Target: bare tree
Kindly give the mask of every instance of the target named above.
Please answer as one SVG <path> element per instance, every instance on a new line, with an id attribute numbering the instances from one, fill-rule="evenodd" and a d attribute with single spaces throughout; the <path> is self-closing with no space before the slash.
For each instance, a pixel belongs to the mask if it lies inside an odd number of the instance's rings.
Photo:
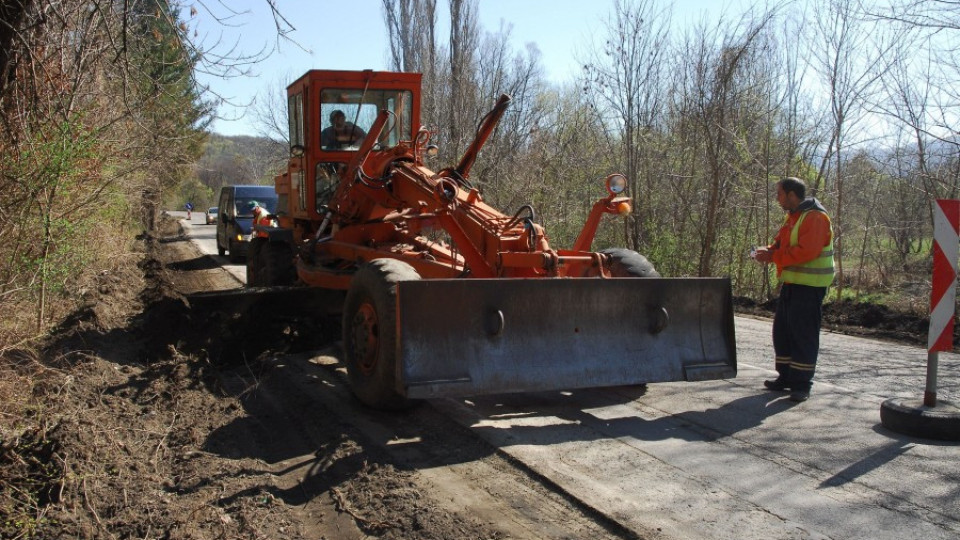
<path id="1" fill-rule="evenodd" d="M 890 12 L 870 13 L 875 20 L 887 23 L 888 32 L 895 35 L 895 47 L 888 53 L 891 59 L 889 68 L 882 74 L 883 95 L 873 105 L 873 110 L 888 117 L 892 122 L 903 125 L 911 131 L 916 149 L 920 178 L 931 203 L 927 216 L 932 221 L 932 200 L 954 195 L 959 191 L 956 183 L 950 181 L 950 176 L 935 176 L 928 163 L 930 143 L 937 143 L 938 148 L 951 148 L 953 152 L 960 151 L 960 143 L 955 136 L 954 123 L 960 108 L 957 104 L 960 93 L 956 91 L 955 82 L 960 76 L 960 61 L 953 41 L 960 27 L 959 2 L 953 1 L 933 2 L 910 2 L 895 4 Z"/>
<path id="2" fill-rule="evenodd" d="M 255 125 L 259 136 L 288 145 L 289 141 L 289 134 L 287 92 L 286 88 L 301 74 L 294 74 L 288 71 L 266 85 L 256 96 L 252 105 L 252 113 Z"/>
<path id="3" fill-rule="evenodd" d="M 449 47 L 450 93 L 448 97 L 447 122 L 446 127 L 451 149 L 458 154 L 468 143 L 473 131 L 465 126 L 476 124 L 475 120 L 479 118 L 475 76 L 477 65 L 477 52 L 479 48 L 480 34 L 477 12 L 477 0 L 450 0 L 450 30 Z"/>
<path id="4" fill-rule="evenodd" d="M 638 251 L 646 242 L 643 217 L 651 209 L 646 195 L 655 174 L 651 168 L 657 156 L 656 132 L 663 124 L 665 86 L 664 81 L 671 46 L 668 39 L 672 16 L 671 11 L 651 0 L 632 2 L 620 0 L 614 3 L 613 12 L 607 23 L 607 36 L 604 43 L 585 67 L 585 91 L 592 97 L 596 109 L 611 135 L 611 139 L 619 142 L 619 163 L 630 182 L 629 191 L 634 195 L 637 208 L 633 219 L 627 221 L 626 241 L 629 246 Z"/>
<path id="5" fill-rule="evenodd" d="M 127 223 L 143 224 L 150 231 L 164 190 L 183 179 L 200 151 L 212 104 L 204 99 L 193 75 L 199 59 L 189 41 L 189 28 L 177 18 L 181 8 L 164 0 L 134 0 L 120 3 L 101 0 L 13 1 L 2 3 L 0 74 L 0 153 L 6 158 L 0 162 L 0 207 L 17 209 L 12 213 L 0 212 L 0 236 L 14 240 L 0 260 L 0 299 L 6 310 L 21 313 L 29 310 L 8 308 L 7 301 L 19 305 L 29 302 L 35 306 L 33 331 L 38 332 L 72 306 L 85 282 L 97 279 L 98 268 L 115 264 L 117 254 L 105 252 L 108 247 L 128 245 L 123 228 Z"/>
<path id="6" fill-rule="evenodd" d="M 435 32 L 437 20 L 437 0 L 383 0 L 383 13 L 389 37 L 391 65 L 392 69 L 407 72 L 420 72 L 426 74 L 434 68 L 437 49 Z"/>
<path id="7" fill-rule="evenodd" d="M 450 59 L 444 55 L 445 49 L 439 45 L 436 31 L 437 23 L 437 0 L 383 0 L 383 12 L 389 37 L 391 68 L 400 71 L 422 73 L 421 112 L 422 121 L 438 133 L 435 142 L 444 142 L 446 133 L 442 128 L 450 118 L 445 112 L 450 106 L 451 93 L 450 84 Z M 441 159 L 451 159 L 457 149 L 444 144 L 441 148 Z"/>
<path id="8" fill-rule="evenodd" d="M 25 27 L 24 23 L 33 6 L 33 0 L 5 0 L 0 5 L 0 94 L 4 93 L 8 85 L 13 82 L 16 75 L 16 66 L 18 59 L 17 51 L 21 48 L 15 46 L 16 41 L 23 38 L 22 33 Z"/>
<path id="9" fill-rule="evenodd" d="M 534 202 L 539 216 L 548 227 L 554 245 L 571 246 L 577 237 L 592 205 L 603 190 L 602 179 L 616 167 L 606 147 L 602 124 L 578 84 L 563 88 L 547 90 L 540 94 L 537 100 L 544 113 L 531 134 L 528 150 L 524 155 L 524 167 L 513 174 L 521 180 L 522 188 Z M 618 227 L 601 227 L 595 239 L 593 248 L 623 246 L 623 234 Z"/>
<path id="10" fill-rule="evenodd" d="M 837 264 L 836 296 L 840 299 L 844 286 L 844 269 L 843 265 L 845 224 L 843 155 L 850 137 L 855 137 L 864 120 L 864 104 L 876 90 L 876 82 L 884 70 L 885 46 L 877 41 L 873 28 L 865 22 L 855 0 L 830 0 L 826 8 L 818 12 L 813 19 L 813 32 L 809 39 L 813 64 L 827 92 L 830 114 L 830 138 L 822 159 L 817 177 L 811 191 L 817 195 L 832 162 L 836 201 L 833 217 L 835 259 Z"/>
<path id="11" fill-rule="evenodd" d="M 691 135 L 697 148 L 702 148 L 704 155 L 705 192 L 700 211 L 700 235 L 698 275 L 705 276 L 711 275 L 721 220 L 729 201 L 738 172 L 729 165 L 738 160 L 735 134 L 743 131 L 748 119 L 741 111 L 755 110 L 762 114 L 764 103 L 755 101 L 752 91 L 752 82 L 746 76 L 750 71 L 748 67 L 759 55 L 760 36 L 772 18 L 772 13 L 768 12 L 755 19 L 748 13 L 732 29 L 721 22 L 711 29 L 702 25 L 687 43 L 684 59 L 691 70 L 684 109 L 696 134 Z"/>
<path id="12" fill-rule="evenodd" d="M 525 51 L 515 53 L 510 46 L 510 28 L 501 26 L 499 33 L 486 33 L 481 41 L 477 75 L 478 87 L 478 112 L 486 112 L 501 94 L 511 95 L 510 107 L 501 120 L 497 130 L 484 147 L 484 159 L 475 166 L 473 175 L 491 201 L 506 208 L 514 208 L 530 202 L 532 192 L 539 190 L 542 182 L 530 164 L 531 145 L 547 114 L 542 98 L 546 89 L 540 63 L 540 52 L 534 44 L 528 44 Z M 472 125 L 479 124 L 479 115 Z"/>

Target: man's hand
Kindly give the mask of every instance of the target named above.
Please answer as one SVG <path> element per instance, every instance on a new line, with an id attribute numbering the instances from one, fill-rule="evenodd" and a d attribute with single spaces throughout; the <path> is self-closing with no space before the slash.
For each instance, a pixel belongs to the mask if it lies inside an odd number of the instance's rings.
<path id="1" fill-rule="evenodd" d="M 762 248 L 757 248 L 756 253 L 754 257 L 755 260 L 762 263 L 768 263 L 772 262 L 772 251 L 765 247 L 760 247 Z"/>

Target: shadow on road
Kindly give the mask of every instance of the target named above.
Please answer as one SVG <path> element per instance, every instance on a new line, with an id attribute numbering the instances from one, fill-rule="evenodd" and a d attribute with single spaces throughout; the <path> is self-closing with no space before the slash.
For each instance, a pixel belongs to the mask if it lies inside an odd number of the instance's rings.
<path id="1" fill-rule="evenodd" d="M 918 445 L 929 446 L 940 446 L 945 447 L 958 446 L 958 443 L 954 442 L 917 438 L 897 433 L 887 429 L 882 424 L 878 423 L 873 427 L 873 431 L 889 439 L 889 443 L 843 469 L 821 483 L 820 488 L 841 486 L 857 479 L 873 471 L 878 470 L 909 452 Z M 955 495 L 960 495 L 960 486 L 958 486 Z"/>
<path id="2" fill-rule="evenodd" d="M 274 485 L 251 488 L 265 491 L 289 504 L 301 505 L 321 495 L 332 493 L 358 478 L 369 478 L 372 483 L 389 483 L 418 469 L 478 461 L 495 452 L 491 446 L 425 403 L 403 412 L 376 411 L 363 406 L 350 393 L 336 364 L 321 366 L 308 362 L 309 354 L 278 357 L 270 370 L 256 376 L 239 368 L 220 374 L 224 390 L 239 400 L 245 415 L 209 433 L 203 450 L 231 459 L 252 459 L 264 464 L 263 470 L 247 472 L 296 477 L 296 486 L 286 489 Z M 339 355 L 338 345 L 325 349 L 331 358 Z"/>
<path id="3" fill-rule="evenodd" d="M 480 416 L 494 421 L 516 419 L 512 426 L 499 422 L 495 425 L 475 425 L 471 430 L 518 444 L 551 444 L 576 440 L 585 441 L 608 438 L 629 437 L 643 441 L 678 439 L 692 441 L 714 441 L 760 425 L 767 418 L 796 406 L 782 395 L 765 392 L 736 399 L 719 407 L 702 410 L 693 410 L 652 419 L 645 418 L 642 410 L 632 407 L 614 408 L 619 404 L 631 402 L 635 397 L 621 391 L 611 392 L 584 391 L 558 394 L 544 394 L 483 398 L 472 402 Z M 611 395 L 623 397 L 620 403 Z"/>
<path id="4" fill-rule="evenodd" d="M 210 270 L 220 268 L 221 264 L 212 256 L 204 255 L 188 260 L 170 263 L 166 265 L 168 269 L 175 271 L 187 271 Z"/>

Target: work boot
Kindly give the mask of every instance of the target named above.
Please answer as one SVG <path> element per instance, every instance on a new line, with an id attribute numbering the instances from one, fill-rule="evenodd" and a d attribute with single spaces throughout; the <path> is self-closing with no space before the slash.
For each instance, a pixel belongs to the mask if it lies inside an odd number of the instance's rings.
<path id="1" fill-rule="evenodd" d="M 774 380 L 768 380 L 764 381 L 764 385 L 768 390 L 781 392 L 789 390 L 789 385 L 784 381 L 780 379 Z"/>
<path id="2" fill-rule="evenodd" d="M 790 401 L 797 402 L 803 402 L 807 400 L 810 395 L 809 391 L 792 391 L 789 397 Z"/>

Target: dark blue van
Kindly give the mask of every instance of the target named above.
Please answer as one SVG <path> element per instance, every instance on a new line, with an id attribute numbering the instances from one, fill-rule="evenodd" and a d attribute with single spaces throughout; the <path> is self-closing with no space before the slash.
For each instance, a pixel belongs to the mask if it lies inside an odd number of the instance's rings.
<path id="1" fill-rule="evenodd" d="M 273 186 L 249 185 L 234 185 L 222 187 L 218 205 L 219 210 L 217 224 L 217 253 L 222 256 L 228 253 L 231 262 L 238 263 L 245 254 L 251 236 L 253 216 L 249 209 L 249 203 L 253 201 L 264 207 L 271 213 L 275 213 L 277 202 L 277 196 Z"/>

